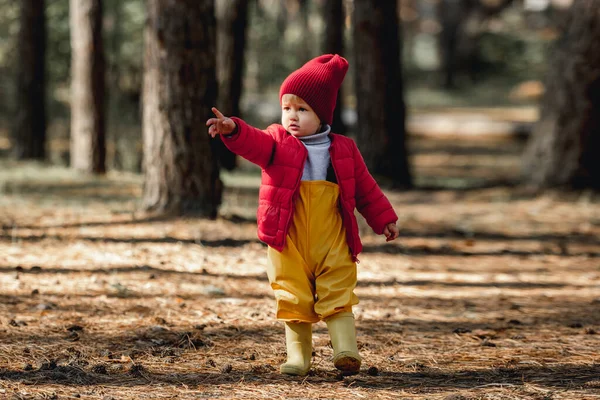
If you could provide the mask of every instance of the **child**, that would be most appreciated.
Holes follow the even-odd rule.
[[[257,216],[259,238],[268,245],[268,259],[267,274],[277,302],[277,319],[285,322],[287,362],[280,366],[281,373],[304,376],[310,371],[312,354],[312,324],[322,320],[327,324],[334,353],[333,365],[345,375],[357,374],[360,370],[361,358],[358,352],[352,306],[359,303],[354,291],[357,281],[357,256],[362,249],[354,208],[358,210],[377,234],[384,234],[389,242],[398,236],[397,217],[390,203],[370,174],[354,141],[346,137],[332,133],[330,127],[338,91],[348,69],[348,62],[338,55],[323,55],[310,61],[287,77],[280,88],[281,124],[273,124],[263,131],[250,126],[239,118],[223,116],[216,108],[212,109],[217,117],[207,120],[208,132],[213,137],[219,135],[230,150],[262,167],[262,175]]]

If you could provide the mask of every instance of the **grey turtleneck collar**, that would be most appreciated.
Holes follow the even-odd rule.
[[[325,123],[323,126],[323,131],[312,135],[300,137],[298,138],[306,145],[313,145],[326,143],[330,143],[330,139],[328,136],[331,131],[331,127]]]
[[[329,149],[331,142],[329,135],[331,131],[331,127],[325,124],[323,127],[323,131],[309,136],[299,137],[301,141],[308,150],[308,156],[304,168],[302,180],[326,180],[327,176],[327,172],[330,162],[330,158]]]

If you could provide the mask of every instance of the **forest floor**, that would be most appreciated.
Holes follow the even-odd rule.
[[[359,345],[364,361],[360,375],[342,377],[333,369],[327,329],[322,322],[314,326],[314,366],[307,378],[282,376],[277,371],[285,356],[283,325],[274,319],[274,301],[265,275],[266,249],[256,238],[254,216],[257,192],[255,171],[224,175],[227,188],[220,218],[213,221],[190,218],[147,218],[137,211],[142,188],[139,174],[111,173],[102,178],[86,177],[61,167],[0,159],[0,399],[234,399],[434,399],[457,400],[492,399],[600,399],[600,194],[591,192],[532,191],[517,184],[523,141],[501,136],[457,138],[420,136],[410,141],[418,189],[411,191],[386,191],[399,213],[402,232],[398,241],[389,243],[369,231],[361,220],[365,250],[360,257],[356,313]]]

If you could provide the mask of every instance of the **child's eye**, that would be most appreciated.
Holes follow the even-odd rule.
[[[305,108],[301,107],[298,109],[301,111],[307,111]]]
[[[283,107],[284,112],[285,111],[289,111],[290,108],[288,107]]]

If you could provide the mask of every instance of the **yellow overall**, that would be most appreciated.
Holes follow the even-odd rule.
[[[284,249],[281,253],[269,246],[268,251],[267,274],[277,302],[277,319],[289,322],[303,322],[314,323],[341,312],[351,312],[353,305],[358,304],[358,299],[354,292],[357,280],[357,268],[352,259],[346,240],[346,233],[339,210],[339,189],[337,184],[322,180],[317,181],[301,181],[299,194],[295,203],[293,217]]]

